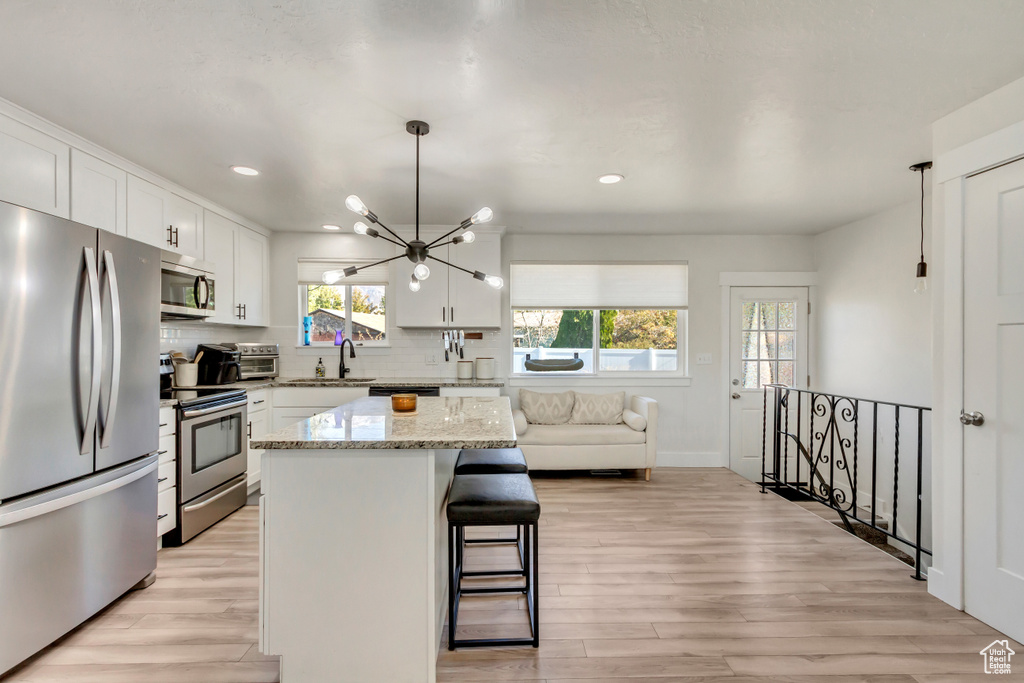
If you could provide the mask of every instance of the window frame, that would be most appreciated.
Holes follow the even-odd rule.
[[[352,339],[354,345],[361,348],[387,348],[391,346],[392,330],[391,316],[385,308],[385,340],[364,340],[358,341],[352,338],[352,300],[351,291],[353,287],[383,287],[385,300],[389,293],[389,285],[385,283],[360,283],[358,284],[336,284],[330,286],[346,288],[345,305],[345,339]],[[306,315],[308,303],[308,284],[298,284],[297,346],[304,348],[336,348],[333,341],[311,341],[309,345],[304,344],[303,319]]]
[[[687,359],[688,335],[688,308],[643,308],[639,307],[614,309],[617,310],[674,310],[676,314],[677,343],[676,354],[676,371],[650,370],[600,370],[600,331],[599,327],[600,311],[609,309],[538,307],[512,307],[510,319],[510,360],[509,377],[517,379],[572,378],[591,380],[658,378],[689,378]],[[566,372],[516,372],[515,321],[516,311],[531,311],[533,310],[589,310],[594,311],[591,340],[591,349],[593,353],[593,369],[589,372],[580,371]]]

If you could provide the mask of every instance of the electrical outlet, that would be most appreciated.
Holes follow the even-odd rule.
[[[697,354],[696,359],[696,365],[708,365],[712,364],[712,354],[708,353],[703,353],[701,354]]]
[[[435,351],[431,351],[426,353],[426,365],[438,365],[439,360],[438,357],[438,353]]]

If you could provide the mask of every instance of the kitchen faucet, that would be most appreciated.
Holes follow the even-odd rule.
[[[354,359],[356,357],[354,345],[351,339],[345,338],[339,346],[340,350],[340,360],[339,375],[340,379],[344,379],[347,372],[348,372],[352,369],[345,366],[344,349],[346,342],[350,347],[350,358]]]

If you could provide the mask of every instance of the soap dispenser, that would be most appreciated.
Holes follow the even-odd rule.
[[[320,358],[316,367],[315,373],[317,378],[326,378],[326,370],[324,365],[322,362],[322,358]]]

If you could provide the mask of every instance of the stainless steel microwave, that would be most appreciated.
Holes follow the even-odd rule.
[[[161,300],[160,304],[161,320],[185,319],[204,319],[215,315],[215,287],[214,264],[190,257],[167,251],[161,251]]]

